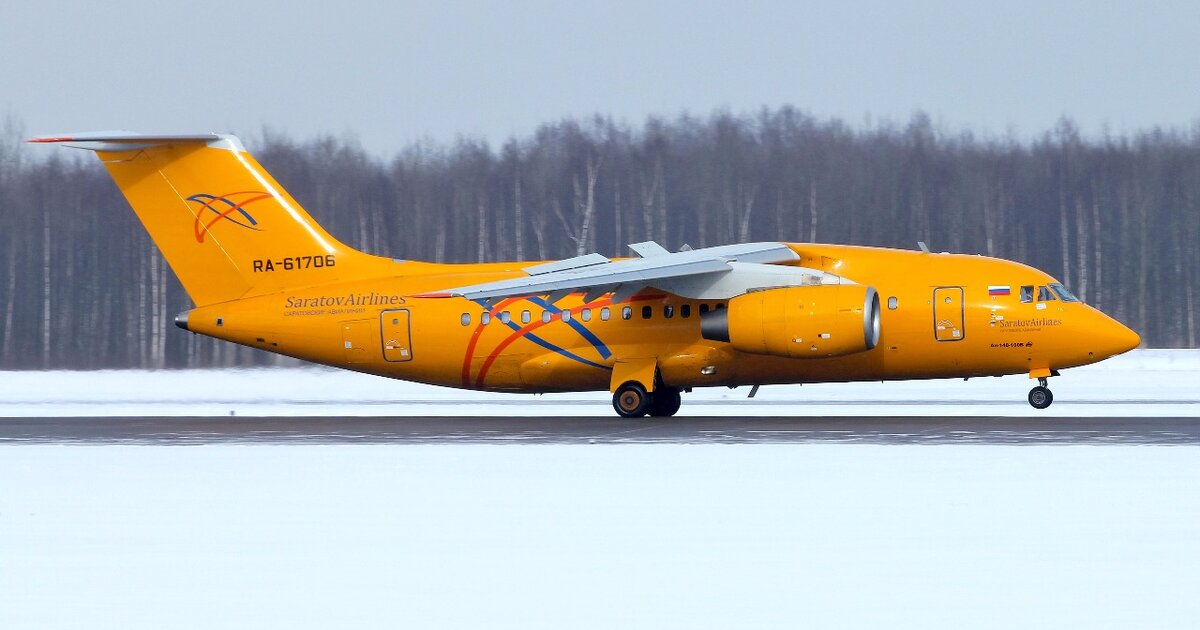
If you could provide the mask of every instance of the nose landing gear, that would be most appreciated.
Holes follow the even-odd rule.
[[[1044,409],[1049,407],[1053,401],[1053,395],[1051,391],[1047,386],[1047,380],[1044,376],[1038,379],[1039,385],[1031,389],[1028,395],[1028,401],[1030,405],[1037,409]]]

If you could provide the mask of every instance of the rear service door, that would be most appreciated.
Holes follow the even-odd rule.
[[[963,291],[962,287],[939,287],[934,290],[933,301],[933,310],[935,339],[939,341],[958,341],[963,339],[965,335],[964,324],[964,314]]]
[[[410,325],[410,311],[406,309],[382,311],[380,320],[383,348],[383,355],[386,361],[396,362],[412,361],[412,356]]]

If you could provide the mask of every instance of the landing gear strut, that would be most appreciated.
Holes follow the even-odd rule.
[[[1044,409],[1049,407],[1053,401],[1053,396],[1051,391],[1047,386],[1047,379],[1043,377],[1038,379],[1040,385],[1031,389],[1028,396],[1028,400],[1030,405],[1037,409]]]
[[[641,384],[635,381],[629,381],[619,386],[612,399],[614,408],[620,416],[628,418],[635,418],[647,415],[658,417],[666,417],[673,416],[679,409],[681,405],[681,395],[678,389],[659,385],[654,392],[647,392]]]

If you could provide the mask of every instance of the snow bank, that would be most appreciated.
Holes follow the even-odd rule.
[[[323,367],[294,369],[0,372],[0,416],[183,415],[445,415],[610,415],[610,395],[604,392],[557,394],[539,396],[473,392],[404,382]],[[984,379],[775,386],[763,387],[752,401],[746,398],[749,389],[705,388],[685,395],[682,415],[830,415],[1200,416],[1200,350],[1138,350],[1095,365],[1064,371],[1063,376],[1050,380],[1056,401],[1049,410],[1035,411],[1024,400],[1031,383],[1024,375]]]

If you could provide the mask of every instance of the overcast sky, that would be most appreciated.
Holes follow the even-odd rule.
[[[1072,115],[1092,135],[1108,127],[1117,133],[1159,125],[1186,127],[1200,117],[1200,2],[1059,2],[1015,0],[980,2],[662,2],[345,2],[214,0],[184,3],[87,0],[20,2],[0,8],[0,112],[18,116],[29,135],[83,130],[214,131],[256,134],[264,125],[302,138],[324,132],[355,135],[370,151],[386,154],[416,139],[451,140],[461,133],[497,141],[531,132],[542,122],[599,112],[637,124],[649,114],[708,113],[718,107],[740,112],[789,103],[820,117],[836,116],[855,124],[884,119],[903,122],[921,108],[945,128],[1027,136],[1048,129],[1062,115]]]

